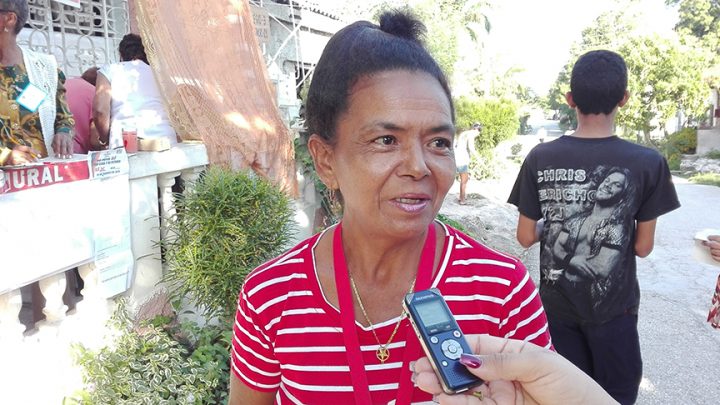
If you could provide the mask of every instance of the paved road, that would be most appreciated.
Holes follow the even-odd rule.
[[[638,261],[638,274],[642,294],[639,321],[639,329],[644,361],[644,376],[638,404],[719,404],[720,398],[720,330],[715,330],[705,322],[711,297],[720,267],[697,263],[692,257],[693,243],[692,238],[696,231],[705,228],[720,228],[720,187],[675,183],[683,207],[660,218],[657,227],[655,249],[649,257]]]

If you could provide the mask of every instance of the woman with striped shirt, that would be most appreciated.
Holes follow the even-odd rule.
[[[446,77],[418,39],[425,27],[411,16],[398,11],[382,14],[379,25],[359,21],[337,32],[328,43],[315,70],[306,105],[307,124],[311,134],[307,144],[323,184],[343,195],[344,210],[342,222],[304,241],[281,256],[257,268],[247,278],[240,293],[233,338],[230,404],[418,404],[431,402],[432,397],[412,385],[408,363],[424,356],[402,307],[402,298],[410,291],[439,287],[465,334],[486,334],[528,341],[545,348],[551,347],[545,315],[535,287],[520,260],[490,249],[457,230],[434,220],[453,181],[456,167],[453,153],[454,109]]]

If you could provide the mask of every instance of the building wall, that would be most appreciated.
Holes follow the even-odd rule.
[[[266,61],[270,78],[276,90],[278,106],[286,122],[290,125],[298,118],[301,104],[298,95],[305,79],[314,68],[329,38],[346,24],[338,20],[305,8],[294,8],[287,5],[266,1],[261,6],[251,3],[257,32]]]

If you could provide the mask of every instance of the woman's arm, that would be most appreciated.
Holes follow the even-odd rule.
[[[73,156],[73,144],[75,121],[67,103],[65,85],[65,76],[63,72],[58,69],[58,81],[56,91],[56,114],[54,124],[54,135],[51,146],[55,155],[65,159]]]
[[[111,111],[112,91],[110,81],[100,72],[98,73],[96,83],[96,91],[93,103],[93,122],[96,128],[100,145],[104,146],[108,144],[109,140]]]
[[[245,384],[231,371],[230,374],[230,389],[228,405],[273,405],[276,393],[272,392],[263,392],[252,389]]]

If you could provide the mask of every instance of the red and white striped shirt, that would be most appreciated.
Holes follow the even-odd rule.
[[[353,387],[342,332],[340,316],[337,308],[329,304],[322,292],[315,269],[314,249],[321,233],[304,241],[283,255],[257,268],[247,277],[240,294],[235,324],[231,359],[233,372],[245,384],[259,391],[276,392],[276,404],[354,404]],[[537,290],[524,266],[519,260],[486,247],[453,228],[444,225],[445,241],[439,270],[433,279],[432,286],[439,288],[465,334],[485,334],[529,341],[543,347],[551,347],[546,318]],[[378,404],[393,403],[397,394],[404,353],[408,322],[405,318],[390,347],[390,360],[382,365],[376,357],[377,341],[371,330],[355,323],[373,403]],[[387,342],[399,317],[374,325],[380,342]],[[432,396],[416,388],[412,396],[414,404],[430,402]]]

